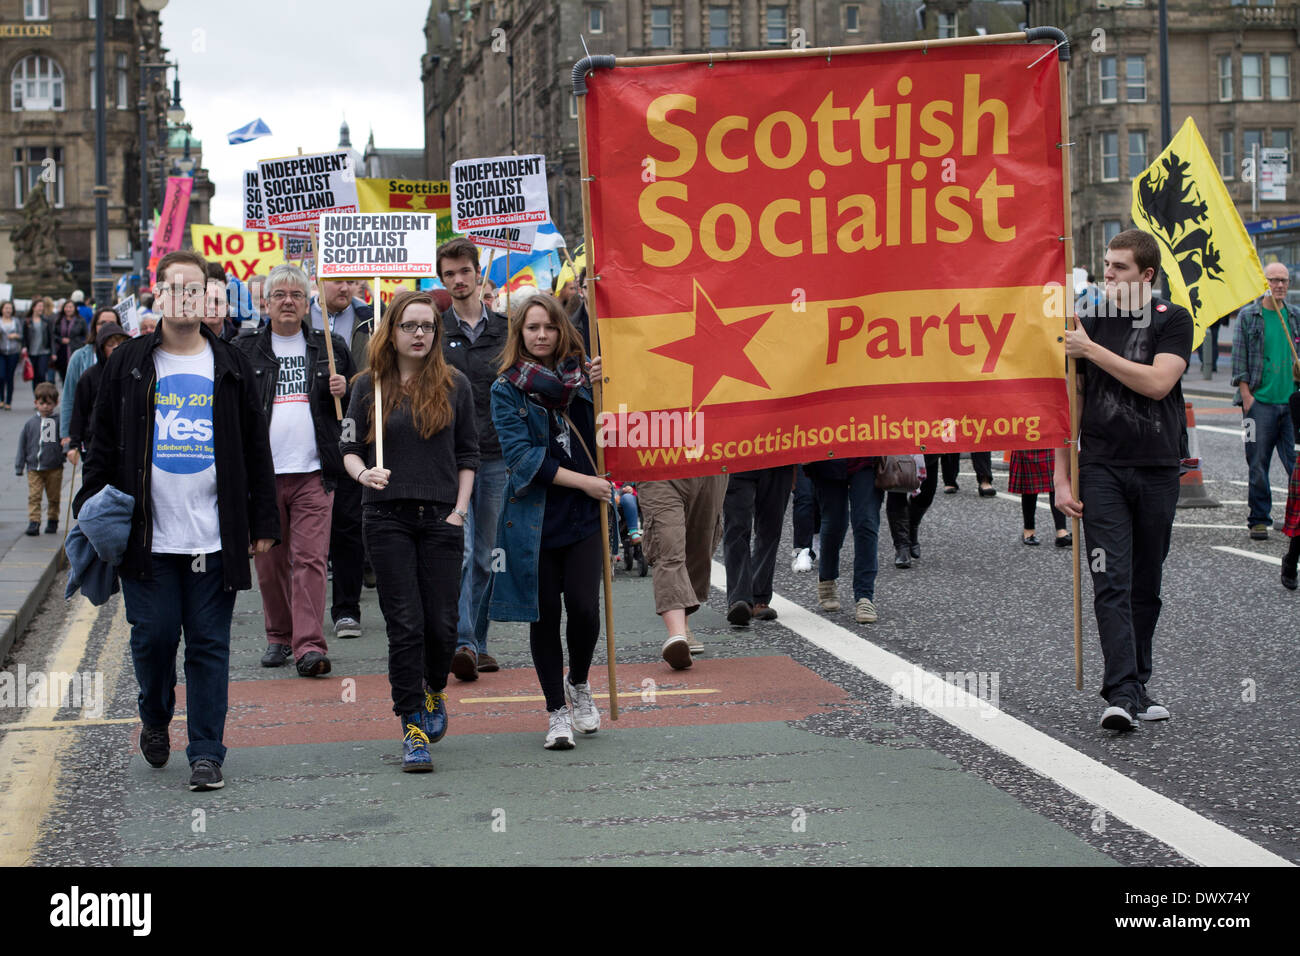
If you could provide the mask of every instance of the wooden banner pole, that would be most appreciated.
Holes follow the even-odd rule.
[[[619,720],[618,687],[616,673],[616,650],[613,611],[612,572],[612,560],[609,547],[609,507],[600,507],[600,513],[608,671],[608,684],[611,719]],[[588,155],[586,139],[586,96],[578,96],[578,131],[580,158],[581,193],[586,255],[589,275],[595,276],[594,247],[592,239]],[[589,327],[594,361],[600,354],[594,296],[588,301]],[[595,411],[598,417],[603,407],[603,389],[601,380],[592,380]],[[601,475],[606,474],[603,443],[597,442],[596,452],[597,468]]]
[[[1063,212],[1063,235],[1066,279],[1064,288],[1069,298],[1067,328],[1072,331],[1076,328],[1074,309],[1072,302],[1074,249],[1072,230],[1071,189],[1071,143],[1069,133],[1069,116],[1067,64],[1065,60],[1059,60],[1058,67],[1061,118],[1060,131],[1061,142],[1059,147],[1062,165]],[[1080,518],[1072,518],[1072,577],[1075,681],[1076,690],[1083,691],[1082,602],[1081,569],[1082,536]],[[1080,409],[1076,394],[1077,382],[1077,363],[1067,359],[1067,390],[1070,412],[1069,464],[1072,497],[1079,501],[1079,471],[1078,456],[1080,425]]]
[[[322,315],[322,320],[330,377],[337,375],[335,357],[332,342],[332,331],[324,286],[324,280],[320,274],[320,263],[316,262],[318,298]],[[316,227],[312,229],[312,259],[317,260],[319,252],[319,243],[316,236]],[[340,396],[333,396],[337,419],[342,422],[343,416]]]
[[[510,313],[510,283],[511,279],[510,260],[510,250],[507,245],[506,254],[505,279],[506,303],[506,314],[509,319]]]

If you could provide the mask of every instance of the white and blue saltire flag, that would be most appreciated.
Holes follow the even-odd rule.
[[[232,145],[246,143],[261,137],[271,135],[271,131],[262,119],[258,118],[252,122],[228,134],[228,142]]]

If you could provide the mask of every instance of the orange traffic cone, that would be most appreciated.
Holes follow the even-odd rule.
[[[1199,454],[1199,443],[1196,431],[1194,409],[1190,402],[1185,402],[1185,410],[1189,439],[1189,448],[1191,457],[1183,461],[1184,471],[1180,479],[1180,495],[1177,504],[1177,508],[1216,508],[1221,506],[1219,502],[1208,495],[1205,489]]]

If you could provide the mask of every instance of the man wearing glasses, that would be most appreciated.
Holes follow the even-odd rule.
[[[265,283],[271,321],[261,329],[243,333],[234,343],[251,361],[261,406],[268,422],[283,545],[255,558],[266,623],[268,645],[261,662],[265,667],[281,667],[291,656],[301,677],[323,676],[331,671],[322,625],[326,586],[326,557],[329,545],[334,490],[344,475],[340,447],[341,430],[334,399],[344,399],[353,367],[348,347],[339,335],[332,337],[336,372],[330,375],[323,331],[312,329],[306,321],[309,287],[306,274],[295,265],[276,266]]]
[[[330,532],[329,561],[333,571],[331,618],[337,638],[358,638],[362,636],[360,600],[363,582],[372,587],[374,583],[365,561],[361,517],[361,489],[354,481],[343,481],[335,490]],[[368,343],[373,329],[374,309],[353,296],[365,283],[328,279],[322,281],[330,329],[345,341],[356,371],[367,368]],[[311,303],[311,327],[317,330],[325,329],[318,298]]]
[[[1288,476],[1294,471],[1296,454],[1292,419],[1288,402],[1296,387],[1293,371],[1294,351],[1300,326],[1286,307],[1286,296],[1289,286],[1289,270],[1284,264],[1275,261],[1264,268],[1269,290],[1260,299],[1242,308],[1238,314],[1233,343],[1233,384],[1238,386],[1238,394],[1233,403],[1242,406],[1245,448],[1249,470],[1249,533],[1252,540],[1267,540],[1272,526],[1269,466],[1275,450]]]

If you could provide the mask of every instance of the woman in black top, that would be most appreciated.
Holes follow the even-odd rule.
[[[404,729],[403,771],[424,772],[434,769],[427,747],[447,732],[446,682],[456,645],[459,583],[464,548],[463,527],[479,458],[473,399],[467,378],[444,361],[440,340],[441,323],[428,292],[399,292],[369,341],[369,370],[356,376],[343,433],[344,468],[363,486],[363,539],[377,578],[378,595],[389,638],[389,675],[395,711]],[[381,385],[384,468],[375,467],[374,380]]]
[[[553,296],[535,293],[519,303],[512,317],[502,357],[501,374],[491,391],[493,421],[509,471],[507,495],[498,524],[498,542],[508,557],[506,570],[495,575],[492,588],[491,619],[530,621],[530,647],[548,711],[547,749],[571,749],[577,733],[592,734],[599,729],[600,719],[587,676],[599,634],[599,595],[605,546],[600,533],[599,509],[612,500],[613,484],[596,474],[594,410],[588,374],[599,377],[599,364],[588,366],[580,335]],[[566,631],[570,668],[566,679],[560,634],[561,600],[568,619]]]
[[[67,458],[75,465],[82,454],[90,456],[92,442],[91,419],[99,387],[99,379],[110,356],[117,346],[128,340],[129,336],[121,326],[112,321],[99,326],[96,337],[97,362],[83,373],[77,383],[68,437],[69,443]],[[117,414],[115,409],[100,414]]]

